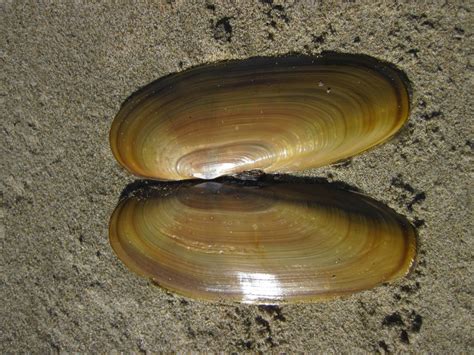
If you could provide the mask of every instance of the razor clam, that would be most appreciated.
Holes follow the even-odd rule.
[[[118,257],[133,271],[176,293],[196,299],[234,301],[249,303],[279,303],[317,301],[372,288],[380,283],[397,280],[408,273],[414,260],[416,248],[416,232],[407,220],[379,202],[358,193],[337,189],[328,184],[286,183],[262,184],[253,186],[231,183],[206,182],[197,184],[177,184],[163,183],[162,189],[153,189],[146,194],[128,197],[117,206],[111,218],[109,228],[110,243]]]
[[[113,122],[110,133],[110,141],[113,154],[120,164],[135,175],[158,180],[211,179],[219,176],[236,174],[251,170],[260,170],[267,173],[300,171],[333,163],[351,157],[385,141],[399,130],[407,119],[409,111],[409,97],[402,74],[388,65],[367,56],[334,54],[316,57],[300,56],[251,58],[204,65],[167,76],[149,84],[124,103]]]

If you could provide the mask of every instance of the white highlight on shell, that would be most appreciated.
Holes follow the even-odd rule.
[[[270,300],[274,301],[281,298],[283,294],[280,283],[275,275],[262,273],[252,273],[238,272],[238,278],[240,283],[242,295],[243,295],[242,300],[245,303],[252,303],[256,301],[261,301]]]
[[[207,179],[213,179],[226,174],[231,171],[236,167],[236,164],[232,163],[223,163],[219,164],[212,164],[212,169],[211,167],[207,170],[203,170],[203,172],[195,172],[192,176],[196,178],[209,180]]]

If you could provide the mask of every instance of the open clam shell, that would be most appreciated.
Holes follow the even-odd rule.
[[[121,202],[112,215],[110,223],[110,242],[117,255],[131,270],[154,281],[164,288],[192,298],[257,303],[278,303],[320,300],[371,288],[383,282],[395,280],[407,274],[414,260],[416,247],[416,232],[407,220],[385,206],[363,195],[320,184],[280,184],[253,186],[208,182],[199,184],[186,184],[149,192],[146,196],[130,197]]]
[[[110,133],[110,141],[113,153],[119,163],[135,175],[160,180],[180,180],[194,178],[208,179],[250,170],[261,170],[267,173],[295,171],[318,167],[351,157],[385,141],[400,129],[409,115],[409,97],[400,73],[389,66],[367,56],[333,54],[319,57],[300,56],[273,58],[256,58],[205,65],[161,78],[140,90],[124,103],[113,122]]]

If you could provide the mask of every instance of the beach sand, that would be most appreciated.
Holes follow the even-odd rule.
[[[297,351],[424,351],[438,353],[473,352],[473,222],[472,205],[473,109],[473,7],[461,2],[375,3],[371,1],[335,3],[315,1],[176,1],[145,5],[62,4],[3,1],[1,5],[2,70],[1,91],[1,169],[2,203],[0,211],[1,263],[1,352],[32,351],[122,351],[145,352],[154,350]],[[304,173],[350,184],[409,218],[418,227],[419,251],[415,270],[403,280],[329,302],[278,306],[258,306],[198,302],[168,293],[129,271],[116,257],[108,242],[108,220],[124,187],[135,180],[113,159],[107,136],[113,117],[129,94],[161,76],[201,64],[222,60],[291,53],[318,54],[324,51],[366,54],[393,63],[406,73],[413,85],[412,110],[408,125],[391,141],[344,164],[314,170]]]

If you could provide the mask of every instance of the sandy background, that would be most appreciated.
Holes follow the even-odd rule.
[[[281,2],[263,1],[169,1],[151,6],[57,5],[2,1],[0,22],[1,36],[1,167],[2,209],[0,215],[1,259],[1,351],[97,351],[114,350],[144,352],[151,350],[312,350],[473,352],[473,276],[472,151],[474,146],[473,117],[472,6],[451,1],[411,4],[298,1]],[[317,54],[324,50],[367,54],[395,63],[413,82],[414,96],[410,122],[396,139],[343,165],[314,170],[311,174],[349,183],[407,216],[418,228],[421,242],[417,270],[398,284],[384,286],[327,303],[270,307],[200,303],[169,294],[129,272],[115,256],[108,243],[107,222],[123,188],[134,179],[116,164],[108,145],[108,129],[122,102],[138,88],[163,75],[207,62],[260,55],[276,55],[292,52]]]

